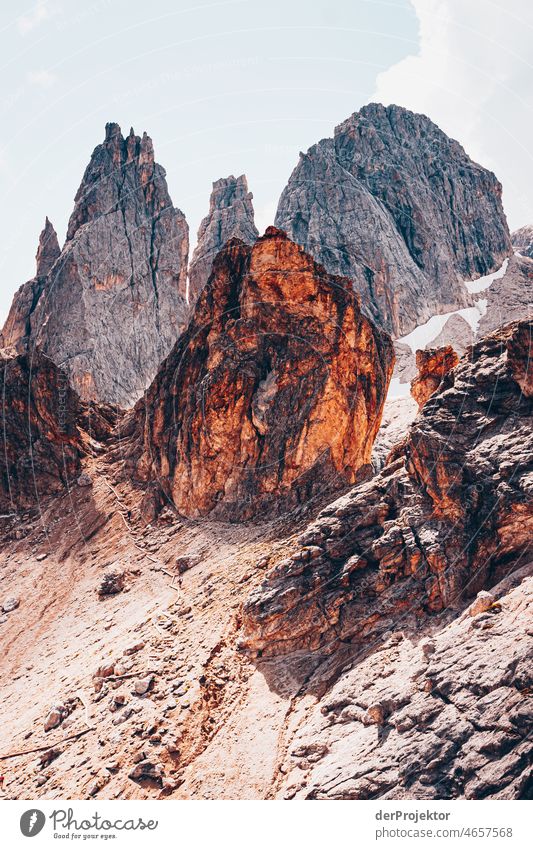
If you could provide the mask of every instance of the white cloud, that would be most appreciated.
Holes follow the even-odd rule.
[[[419,22],[419,49],[417,55],[410,56],[378,75],[372,100],[399,104],[428,115],[447,133],[460,141],[471,156],[496,172],[504,186],[504,198],[512,227],[533,219],[533,185],[526,175],[533,175],[533,155],[530,151],[530,140],[533,129],[533,96],[530,85],[532,67],[530,46],[533,35],[533,7],[529,0],[467,0],[411,0]]]
[[[54,84],[57,80],[57,76],[53,73],[44,69],[39,69],[41,70],[28,72],[27,79],[30,84],[43,88],[48,88]]]
[[[17,21],[17,24],[19,31],[23,36],[41,24],[50,17],[51,14],[48,0],[39,0],[32,9],[25,14],[20,16]]]

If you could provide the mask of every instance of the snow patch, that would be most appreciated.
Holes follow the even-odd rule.
[[[393,400],[410,397],[410,382],[401,382],[399,378],[393,377],[390,382],[386,399],[386,403]]]
[[[488,289],[494,281],[504,276],[507,270],[509,258],[506,258],[500,268],[496,271],[489,274],[470,281],[463,281],[469,293],[474,294]]]
[[[485,313],[487,306],[487,299],[479,299],[473,306],[454,311],[447,313],[434,315],[425,323],[417,327],[407,335],[396,340],[409,346],[414,354],[418,349],[425,349],[440,333],[449,318],[454,315],[458,315],[467,321],[474,333],[476,332],[481,318]]]

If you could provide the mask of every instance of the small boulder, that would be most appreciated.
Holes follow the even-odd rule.
[[[42,770],[46,767],[62,754],[62,750],[57,748],[50,748],[42,753],[39,758],[39,765]]]
[[[435,644],[433,639],[427,637],[420,641],[419,647],[426,658],[433,654],[436,650]]]
[[[178,573],[182,574],[190,569],[196,565],[200,562],[200,558],[193,556],[184,556],[176,558],[175,567],[177,569]]]
[[[475,600],[469,608],[468,612],[471,617],[474,617],[480,614],[487,612],[495,602],[496,600],[493,594],[487,591],[480,591]]]
[[[9,597],[3,602],[2,607],[2,612],[7,613],[11,612],[19,607],[20,601],[17,597]]]
[[[163,771],[160,765],[155,763],[148,758],[137,763],[132,769],[129,774],[129,778],[132,780],[137,781],[145,779],[150,779],[161,782],[163,777]]]
[[[145,695],[149,690],[151,686],[153,681],[153,675],[149,675],[144,678],[138,679],[134,682],[134,688],[133,692],[139,696]]]
[[[380,704],[375,704],[370,706],[362,717],[362,721],[364,725],[383,725],[385,718],[385,712],[383,706]]]
[[[144,642],[139,642],[124,650],[123,655],[128,656],[133,654],[139,651],[143,648],[144,648],[145,644]]]
[[[84,472],[78,477],[77,482],[78,486],[83,487],[89,486],[93,483],[91,477],[86,473]]]
[[[98,588],[98,593],[101,597],[120,593],[124,590],[125,578],[124,572],[110,571],[105,574],[99,587]]]
[[[57,727],[61,724],[68,714],[66,707],[63,705],[55,705],[50,710],[45,720],[44,727],[45,733]]]

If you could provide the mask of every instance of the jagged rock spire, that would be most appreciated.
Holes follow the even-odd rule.
[[[45,225],[40,235],[36,258],[36,277],[46,276],[61,252],[56,232],[47,216],[45,220]]]
[[[202,221],[199,227],[197,245],[194,251],[189,270],[189,301],[194,303],[208,279],[215,256],[231,238],[236,237],[248,244],[253,244],[259,235],[254,222],[253,195],[249,192],[246,176],[242,175],[236,178],[231,174],[228,178],[222,178],[213,183],[209,213]]]
[[[166,183],[164,169],[155,162],[152,141],[145,132],[141,138],[132,132],[124,139],[118,124],[106,124],[104,141],[95,148],[76,195],[63,250],[60,255],[55,232],[47,219],[37,256],[39,276],[17,293],[6,327],[15,333],[3,333],[4,345],[11,344],[16,336],[18,348],[38,347],[58,365],[65,368],[74,387],[83,398],[127,406],[133,404],[144,391],[181,332],[188,314],[185,298],[188,256],[188,228],[184,214],[173,206]]]

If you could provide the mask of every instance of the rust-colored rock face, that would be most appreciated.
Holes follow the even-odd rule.
[[[149,391],[136,408],[137,428],[143,428],[141,453],[136,462],[136,476],[157,482],[183,514],[193,516],[210,514],[223,519],[241,520],[302,502],[319,493],[355,481],[359,469],[369,462],[393,364],[391,339],[363,316],[349,281],[331,276],[282,232],[271,227],[253,247],[233,239],[216,258],[208,285],[201,293],[191,324],[163,365]]]
[[[533,354],[533,321],[515,322],[481,341],[443,379],[440,388],[425,404],[411,428],[400,454],[369,482],[360,485],[325,509],[300,538],[301,548],[271,571],[263,585],[251,596],[244,610],[244,646],[268,656],[298,650],[332,651],[342,642],[356,645],[402,626],[417,625],[425,615],[458,605],[467,597],[491,586],[531,551],[533,526],[533,406],[531,394],[531,362]]]
[[[67,378],[48,358],[37,352],[33,356],[26,354],[0,360],[2,387],[2,427],[0,433],[0,509],[5,512],[35,504],[42,497],[62,492],[67,483],[80,474],[81,441],[76,422],[81,411],[77,395],[69,386]]]
[[[450,346],[416,351],[416,365],[419,371],[418,375],[411,383],[411,394],[421,409],[427,400],[439,387],[444,376],[457,365],[459,358],[454,349]]]

